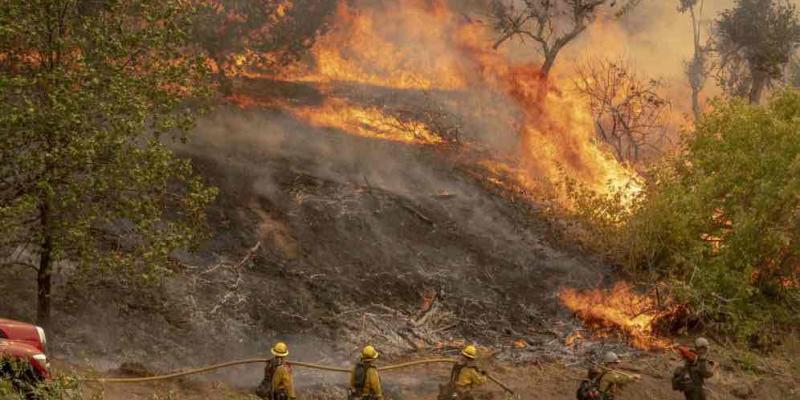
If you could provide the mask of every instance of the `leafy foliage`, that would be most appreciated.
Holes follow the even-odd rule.
[[[692,305],[696,312],[720,330],[754,338],[774,324],[797,323],[800,300],[800,135],[800,92],[786,90],[763,107],[748,105],[739,100],[713,103],[713,109],[699,123],[694,132],[687,134],[684,151],[654,168],[643,191],[625,207],[619,207],[620,198],[606,197],[586,191],[572,191],[581,220],[591,222],[596,246],[606,249],[610,257],[629,271],[644,274],[652,278],[666,278],[676,284],[680,298]]]
[[[16,372],[6,374],[5,379],[0,379],[0,398],[7,400],[22,400],[27,399],[50,400],[98,400],[103,397],[98,393],[88,395],[81,390],[78,380],[72,377],[59,374],[46,381],[34,381],[24,378],[24,371],[31,367],[25,363],[11,361],[11,364]]]
[[[37,270],[39,289],[39,323],[46,323],[49,315],[50,282],[54,264],[67,259],[83,270],[126,271],[151,280],[164,268],[171,250],[193,242],[202,223],[204,206],[214,197],[215,190],[205,186],[194,174],[188,161],[176,158],[162,139],[186,139],[183,133],[192,127],[199,103],[189,103],[210,93],[203,58],[190,50],[187,31],[194,16],[182,0],[89,1],[69,0],[33,0],[0,3],[0,194],[0,249],[7,265],[25,265]]]

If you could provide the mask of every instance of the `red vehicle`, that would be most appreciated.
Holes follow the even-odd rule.
[[[30,383],[50,379],[49,366],[45,353],[46,345],[46,338],[44,330],[40,327],[34,325],[7,319],[0,319],[0,376],[11,373],[8,361],[29,367],[23,377]]]
[[[6,319],[0,318],[0,339],[8,339],[16,341],[24,342],[34,347],[43,353],[46,351],[46,338],[44,330],[42,328],[32,324]]]

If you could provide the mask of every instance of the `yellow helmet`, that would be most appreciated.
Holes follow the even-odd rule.
[[[373,360],[378,358],[379,354],[372,345],[368,345],[363,348],[361,355],[361,358],[365,360]]]
[[[283,342],[277,342],[270,350],[273,355],[279,357],[285,357],[289,355],[288,346]]]
[[[468,345],[463,348],[461,354],[464,356],[470,359],[475,359],[477,356],[477,350],[475,346],[473,345]]]

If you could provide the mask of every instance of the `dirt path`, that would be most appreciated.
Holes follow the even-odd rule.
[[[800,399],[800,366],[792,362],[789,354],[785,360],[775,357],[758,359],[753,366],[743,367],[731,353],[718,355],[721,366],[708,384],[709,400],[743,399],[764,400],[787,400]],[[176,399],[257,399],[251,394],[257,380],[250,386],[239,383],[233,386],[228,382],[207,377],[200,377],[146,384],[90,384],[83,389],[86,396],[98,395],[103,399],[113,400]],[[520,400],[571,400],[575,398],[575,390],[586,371],[577,366],[566,366],[558,362],[548,364],[508,366],[498,364],[489,366],[493,374],[516,391]],[[629,386],[618,399],[624,400],[643,399],[661,400],[682,399],[680,393],[673,391],[669,379],[672,370],[679,362],[668,355],[647,355],[634,360],[630,360],[622,366],[635,370],[642,375],[642,380]],[[424,366],[393,372],[386,372],[381,376],[388,399],[421,400],[435,398],[439,384],[446,379],[449,369],[445,366]],[[299,399],[343,399],[345,395],[344,383],[347,378],[341,374],[334,373],[323,376],[304,370],[297,370],[295,375]],[[497,386],[491,385],[486,390],[496,399],[506,398]],[[757,373],[751,369],[770,368],[772,373]],[[258,370],[257,366],[246,367]]]

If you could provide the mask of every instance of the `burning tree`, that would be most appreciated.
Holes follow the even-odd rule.
[[[538,45],[544,59],[539,71],[541,80],[539,99],[541,100],[546,92],[549,75],[558,55],[562,49],[579,36],[597,17],[601,10],[616,6],[617,0],[526,0],[522,2],[514,0],[494,0],[492,6],[495,29],[500,33],[500,37],[494,44],[495,49],[508,40],[516,37],[523,40],[530,39]],[[615,14],[619,17],[637,5],[642,0],[627,0]]]
[[[758,338],[771,327],[798,323],[797,308],[800,304],[800,196],[800,162],[800,135],[800,94],[796,90],[779,93],[767,106],[750,105],[738,99],[715,102],[686,139],[684,151],[652,170],[640,200],[624,219],[624,223],[597,231],[607,237],[609,255],[630,270],[642,273],[649,280],[668,278],[672,283],[677,300],[691,305],[694,314],[709,325],[730,334]],[[585,212],[597,208],[598,202],[580,206]]]
[[[312,46],[317,36],[325,27],[326,18],[335,7],[335,1],[315,0],[299,0],[292,2],[281,0],[196,0],[197,15],[192,32],[193,40],[206,50],[207,54],[214,62],[216,69],[216,78],[224,95],[231,94],[232,87],[226,71],[233,67],[240,68],[249,63],[258,63],[269,66],[281,66],[296,59]]]
[[[797,13],[796,6],[772,0],[738,0],[736,7],[722,12],[716,23],[717,52],[720,58],[720,66],[716,75],[721,87],[728,93],[735,96],[747,97],[751,103],[759,103],[764,89],[769,87],[773,82],[782,78],[783,68],[790,60],[791,55],[800,42],[800,20]]]
[[[576,89],[588,99],[591,112],[595,119],[597,131],[601,139],[613,149],[618,160],[634,163],[639,161],[646,147],[657,148],[653,143],[663,137],[665,129],[664,113],[669,103],[656,92],[662,84],[654,79],[647,80],[640,78],[622,62],[601,59],[587,61],[577,67],[577,77],[575,83]]]

